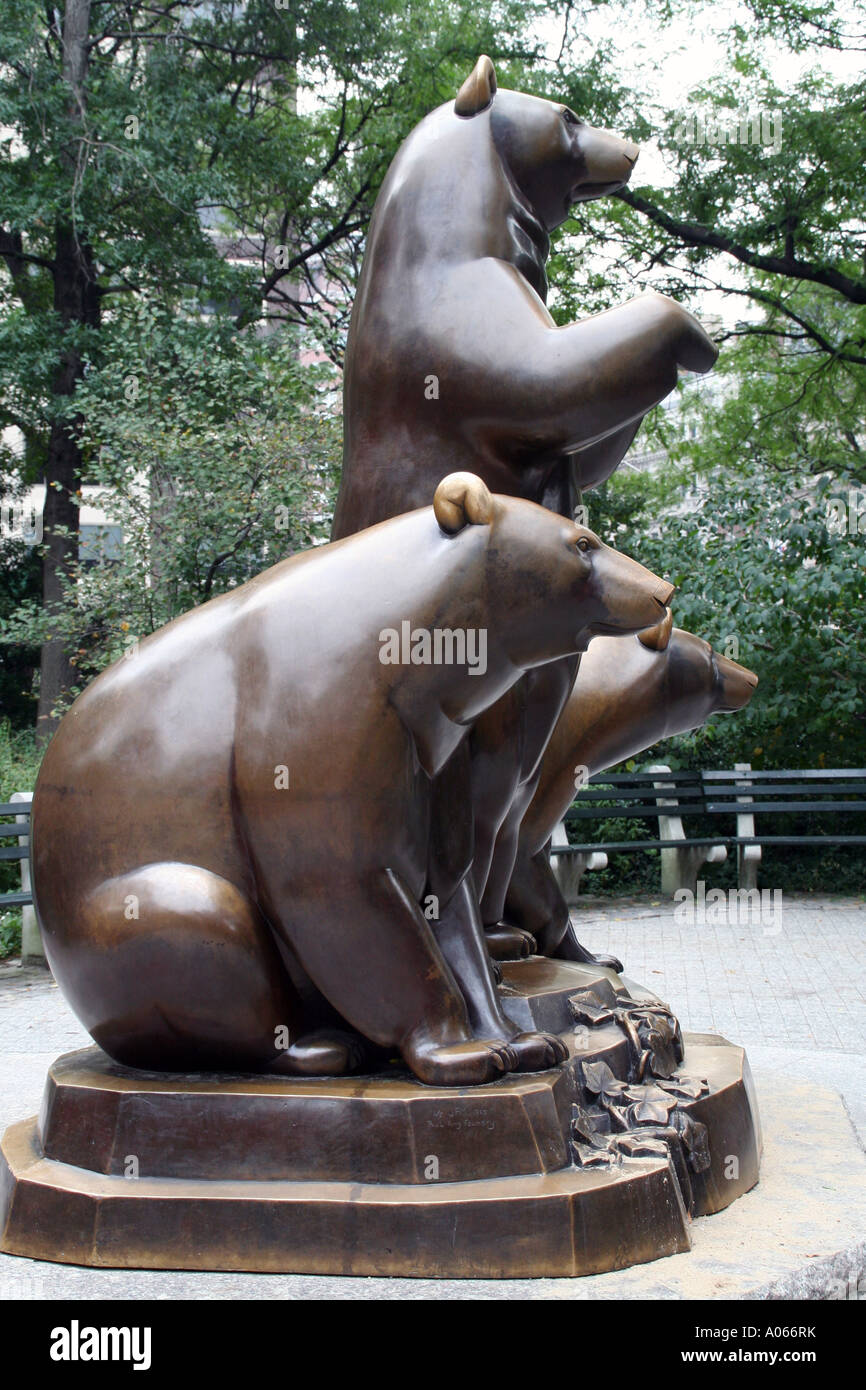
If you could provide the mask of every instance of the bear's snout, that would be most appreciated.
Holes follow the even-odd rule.
[[[582,202],[603,196],[624,186],[629,180],[640,151],[637,145],[610,132],[584,125],[580,129],[579,145],[583,168],[581,177],[572,190],[572,202]]]
[[[670,601],[673,597],[675,592],[675,587],[671,582],[664,580],[660,580],[653,592],[653,596],[665,611]]]
[[[720,708],[730,711],[740,710],[748,704],[758,684],[758,678],[755,673],[726,657],[716,654],[715,661],[723,702]]]
[[[638,562],[608,547],[603,547],[595,554],[594,565],[598,578],[598,589],[602,611],[600,618],[592,627],[598,632],[637,632],[657,625],[667,618],[666,611],[675,591],[675,585],[654,574]]]

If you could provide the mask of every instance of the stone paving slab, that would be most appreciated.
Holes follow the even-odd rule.
[[[627,976],[647,986],[673,1007],[685,1031],[714,1031],[746,1047],[754,1070],[759,1065],[776,1074],[802,1077],[839,1091],[864,1145],[866,1133],[866,898],[784,895],[778,923],[738,923],[733,912],[723,924],[681,924],[671,903],[657,898],[619,900],[587,897],[572,914],[579,939],[594,952],[611,952],[623,960]]]
[[[866,1084],[862,1078],[866,1033],[862,980],[866,925],[866,901],[854,898],[786,898],[778,933],[736,924],[684,927],[662,901],[586,899],[574,916],[580,939],[596,951],[612,950],[624,959],[628,976],[647,985],[674,1007],[686,1031],[714,1031],[747,1046],[755,1078],[766,1146],[761,1181],[753,1192],[722,1213],[693,1223],[693,1251],[623,1271],[576,1280],[451,1281],[325,1278],[312,1276],[93,1270],[0,1257],[0,1298],[112,1299],[373,1299],[377,1300],[746,1298],[842,1296],[866,1285],[863,1274],[866,1257]],[[47,1067],[58,1054],[90,1044],[47,972],[0,965],[0,1129],[37,1111]]]

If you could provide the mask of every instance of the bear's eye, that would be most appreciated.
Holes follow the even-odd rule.
[[[563,120],[567,125],[576,126],[579,124],[578,120],[574,114],[568,109],[564,109],[562,113]]]
[[[583,537],[576,542],[576,548],[580,551],[584,553],[588,552],[591,548],[591,544],[587,538]]]

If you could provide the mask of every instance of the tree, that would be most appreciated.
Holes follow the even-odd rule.
[[[42,579],[45,611],[59,616],[77,561],[78,488],[85,474],[80,390],[88,365],[97,370],[123,325],[129,302],[139,297],[194,315],[206,309],[232,321],[239,333],[265,315],[323,325],[346,309],[335,289],[351,275],[377,186],[398,142],[435,96],[443,100],[498,30],[501,48],[530,53],[521,36],[533,8],[505,2],[467,6],[405,4],[345,5],[335,0],[292,0],[291,7],[268,0],[144,0],[9,0],[0,14],[0,361],[0,427],[16,426],[25,442],[23,459],[6,450],[2,469],[47,482]],[[46,630],[41,653],[39,725],[47,733],[58,700],[76,675],[60,635]],[[315,83],[321,100],[302,113],[298,96]]]
[[[623,126],[637,138],[656,138],[665,156],[667,179],[663,187],[640,184],[641,163],[631,184],[611,200],[582,206],[557,239],[555,269],[561,276],[576,245],[603,249],[603,258],[582,295],[583,309],[605,306],[628,286],[651,278],[654,287],[694,305],[712,291],[749,308],[741,323],[720,332],[721,340],[750,331],[766,333],[765,311],[773,310],[772,334],[797,342],[807,338],[824,354],[866,367],[866,197],[862,177],[862,117],[866,83],[861,70],[852,81],[833,76],[819,65],[832,55],[866,49],[866,7],[858,0],[842,7],[785,0],[750,0],[751,26],[742,23],[742,12],[693,0],[647,0],[646,6],[617,5],[619,13],[632,14],[640,7],[660,42],[670,18],[685,15],[728,57],[724,76],[694,87],[674,110],[655,91],[626,90],[616,74],[617,51],[596,55],[594,82],[574,41],[565,42],[550,87]],[[811,53],[815,66],[784,81],[773,74],[772,49]],[[849,311],[834,316],[832,336],[819,309],[830,301]],[[573,317],[574,302],[567,289],[560,312]],[[811,299],[800,291],[812,287],[818,292]]]
[[[657,24],[686,13],[728,48],[726,75],[691,92],[675,110],[656,92],[628,90],[615,78],[616,51],[596,55],[599,79],[588,86],[567,39],[560,54],[563,76],[584,112],[640,139],[656,134],[666,155],[667,181],[661,186],[640,185],[640,173],[616,199],[583,206],[555,241],[551,277],[558,289],[552,312],[562,321],[607,305],[648,281],[700,312],[718,311],[715,335],[725,347],[708,389],[684,387],[685,411],[677,418],[658,411],[644,425],[640,442],[665,448],[672,463],[655,479],[621,470],[600,495],[587,495],[591,525],[677,583],[675,619],[757,669],[762,681],[748,710],[676,745],[681,757],[718,762],[739,755],[769,766],[864,764],[866,729],[860,693],[866,680],[866,653],[857,616],[864,599],[866,447],[866,203],[861,172],[864,82],[821,71],[822,59],[866,48],[866,11],[861,3],[841,7],[784,0],[750,0],[752,26],[744,28],[741,13],[684,0],[649,2],[643,9]],[[812,55],[810,69],[773,77],[771,46]],[[588,255],[588,272],[579,280],[572,267]]]
[[[660,475],[618,473],[598,500],[588,493],[590,519],[609,539],[676,583],[675,621],[757,672],[761,683],[749,707],[732,718],[722,716],[698,734],[674,741],[673,752],[684,760],[729,765],[742,758],[759,766],[863,766],[866,759],[866,715],[861,702],[866,679],[866,651],[860,618],[866,594],[866,492],[861,451],[855,434],[861,426],[858,368],[833,362],[811,344],[789,345],[784,337],[757,334],[738,340],[720,358],[721,400],[690,387],[677,425],[666,424],[662,437],[672,462]]]
[[[6,624],[7,639],[23,641],[51,632],[62,637],[75,673],[66,698],[106,665],[132,651],[138,641],[183,612],[248,579],[268,565],[327,538],[338,471],[339,420],[330,409],[333,380],[329,371],[321,384],[324,400],[311,403],[311,370],[299,366],[293,334],[286,332],[274,339],[236,333],[228,321],[179,320],[171,311],[142,303],[105,346],[102,365],[80,384],[77,397],[83,422],[78,437],[87,476],[102,489],[95,495],[124,535],[122,548],[93,539],[63,580],[63,603],[50,613],[37,602],[22,602]]]

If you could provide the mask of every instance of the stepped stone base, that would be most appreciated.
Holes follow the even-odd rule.
[[[551,1072],[510,1076],[483,1088],[425,1087],[403,1071],[335,1080],[236,1075],[167,1075],[122,1068],[95,1047],[61,1057],[50,1069],[40,1116],[6,1130],[0,1165],[0,1248],[10,1254],[90,1266],[476,1278],[580,1275],[608,1271],[690,1249],[690,1217],[720,1211],[756,1183],[762,1142],[744,1050],[712,1035],[685,1035],[683,1056],[674,1069],[628,1013],[658,1002],[609,971],[535,958],[503,968],[503,1004],[515,1021],[559,1032],[569,1044],[570,1058]]]

